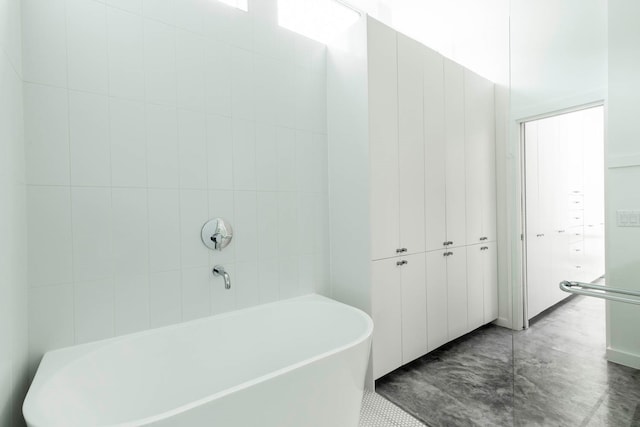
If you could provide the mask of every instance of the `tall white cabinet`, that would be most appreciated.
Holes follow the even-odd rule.
[[[331,253],[333,296],[370,312],[374,321],[372,377],[377,378],[476,328],[497,318],[495,139],[494,84],[415,41],[368,17],[353,28],[339,46],[328,47],[328,110],[330,183]]]
[[[564,280],[590,282],[604,274],[604,150],[603,111],[602,106],[525,123],[525,174],[527,281],[528,316],[530,319],[570,295],[559,289],[558,283]]]

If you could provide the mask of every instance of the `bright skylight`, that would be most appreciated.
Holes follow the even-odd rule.
[[[240,9],[244,11],[248,11],[248,0],[217,0],[220,2],[236,8]]]
[[[278,6],[279,24],[283,27],[311,38],[326,44],[334,37],[339,34],[359,19],[360,14],[355,10],[338,0],[278,0]]]

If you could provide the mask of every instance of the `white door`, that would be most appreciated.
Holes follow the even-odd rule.
[[[526,249],[527,259],[527,294],[529,318],[541,311],[544,304],[541,293],[536,291],[543,286],[543,277],[544,273],[540,268],[544,250],[541,215],[540,217],[538,184],[539,180],[538,161],[538,122],[531,122],[525,124],[525,175],[526,225],[527,245]]]
[[[462,66],[444,58],[445,112],[445,140],[446,162],[446,222],[447,240],[452,242],[452,246],[461,246],[465,244],[466,238],[466,201],[465,186],[466,182],[465,167],[464,92],[464,76]]]
[[[497,262],[497,247],[494,241],[481,246],[487,247],[487,249],[481,252],[483,259],[483,270],[484,302],[484,322],[485,324],[495,320],[498,318],[498,285]]]
[[[422,45],[402,34],[398,34],[398,104],[399,132],[398,136],[399,162],[399,220],[400,246],[405,249],[407,254],[425,252],[425,181],[424,146],[423,79],[423,72]]]
[[[424,253],[398,258],[399,262],[406,262],[400,266],[401,275],[402,301],[402,363],[405,364],[427,353],[427,299],[425,259]]]
[[[484,289],[484,253],[487,246],[482,244],[471,245],[466,247],[467,253],[467,270],[468,312],[468,329],[472,330],[477,328],[484,324],[485,317],[484,312],[484,298],[485,294]]]
[[[466,244],[474,244],[482,241],[495,240],[495,214],[496,210],[495,185],[495,123],[494,100],[494,87],[493,83],[465,69],[464,73],[465,121],[466,202]]]
[[[372,262],[372,316],[374,323],[374,327],[372,347],[373,370],[375,380],[402,365],[402,311],[401,267],[396,265],[397,259],[386,259]]]
[[[369,129],[371,173],[371,237],[372,259],[379,259],[395,256],[399,245],[399,199],[398,152],[398,96],[396,31],[373,20],[369,20],[369,47],[368,51],[369,67]]]
[[[427,350],[430,351],[448,342],[448,313],[447,267],[446,258],[444,255],[447,251],[438,250],[426,253],[426,276],[427,298],[427,333],[428,343]]]
[[[485,165],[482,164],[484,113],[481,109],[484,105],[483,99],[484,94],[482,78],[469,70],[464,70],[464,96],[465,104],[464,117],[465,145],[466,201],[466,244],[471,245],[478,242],[482,234],[482,183],[481,179]]]
[[[466,247],[449,249],[450,255],[446,257],[447,269],[447,307],[449,340],[452,340],[468,332],[468,319],[467,315],[468,305],[467,287],[466,266]]]
[[[424,129],[425,151],[425,219],[426,251],[433,251],[443,247],[443,243],[446,239],[446,168],[445,161],[446,157],[445,144],[445,116],[443,108],[444,102],[444,70],[443,57],[434,51],[423,47],[424,71]]]

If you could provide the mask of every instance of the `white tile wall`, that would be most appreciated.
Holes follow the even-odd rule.
[[[252,1],[248,14],[211,0],[24,0],[23,20],[27,178],[28,187],[30,338],[32,362],[50,349],[169,324],[310,292],[328,290],[327,171],[325,76],[325,47],[276,26],[276,0]],[[230,221],[235,231],[233,243],[222,252],[208,250],[201,242],[200,231],[205,221],[218,215]],[[211,268],[220,263],[231,273],[232,290],[225,290],[222,279],[212,275]]]
[[[27,283],[26,201],[25,178],[25,146],[24,142],[20,13],[21,5],[19,0],[2,0],[0,4],[0,237],[0,426],[20,425],[22,401],[26,392],[27,378],[28,331],[27,306],[28,302]]]

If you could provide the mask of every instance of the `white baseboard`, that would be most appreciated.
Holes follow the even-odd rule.
[[[607,359],[612,362],[616,363],[636,369],[640,369],[640,355],[636,354],[628,353],[623,351],[617,350],[611,348],[607,348]]]

